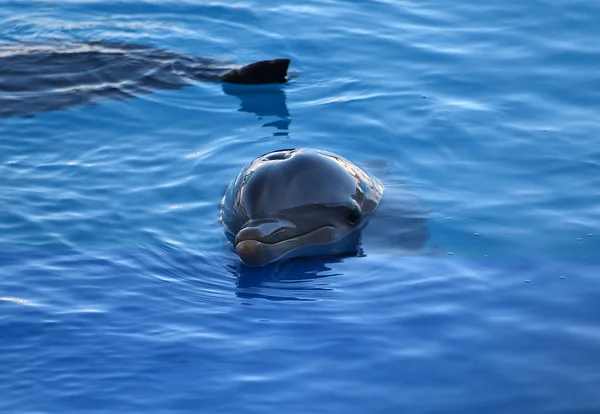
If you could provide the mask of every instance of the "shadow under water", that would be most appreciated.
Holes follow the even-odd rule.
[[[428,226],[429,212],[427,208],[414,192],[406,185],[392,180],[384,181],[384,193],[377,209],[373,214],[367,227],[363,232],[361,241],[366,254],[374,250],[379,252],[386,251],[400,256],[409,255],[418,255],[427,254],[424,250],[430,240],[431,234]]]
[[[122,100],[159,90],[174,90],[190,85],[195,81],[220,82],[220,74],[240,66],[214,59],[187,55],[159,48],[123,42],[89,41],[45,44],[5,44],[0,47],[0,117],[33,116],[37,113],[53,111],[75,106],[90,105],[102,99]],[[249,91],[253,86],[224,88],[225,93],[238,97],[241,102],[241,111],[252,112],[258,116],[273,115],[283,118],[289,117],[283,91],[273,88],[265,95]]]

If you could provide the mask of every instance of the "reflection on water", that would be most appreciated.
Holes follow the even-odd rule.
[[[259,268],[251,268],[243,265],[232,250],[216,253],[171,248],[163,249],[153,246],[135,251],[124,252],[102,253],[107,258],[111,258],[104,264],[116,266],[109,272],[114,275],[129,273],[132,268],[143,269],[126,277],[130,280],[134,274],[143,276],[143,283],[152,292],[157,285],[161,290],[166,289],[174,294],[181,302],[204,302],[206,297],[229,297],[233,294],[240,299],[266,299],[276,301],[314,301],[319,299],[319,294],[333,290],[328,279],[341,274],[332,270],[332,265],[342,262],[343,258],[333,257],[295,259]]]
[[[287,105],[285,92],[280,85],[244,86],[245,85],[222,84],[223,92],[228,95],[234,96],[240,100],[240,104],[239,111],[254,114],[261,120],[265,117],[273,117],[280,118],[263,124],[263,127],[271,127],[275,128],[274,136],[287,136],[290,123],[291,123],[290,114]]]
[[[287,261],[273,264],[259,268],[251,268],[239,263],[227,265],[227,269],[236,279],[236,296],[243,299],[255,299],[259,298],[277,301],[291,300],[296,301],[314,301],[314,295],[310,292],[334,290],[327,281],[329,277],[342,275],[332,271],[330,265],[341,262],[342,258],[297,258]]]

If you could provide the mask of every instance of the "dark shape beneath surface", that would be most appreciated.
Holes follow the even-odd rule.
[[[0,117],[23,116],[93,103],[101,99],[125,99],[159,90],[178,89],[197,81],[218,82],[246,85],[279,84],[286,82],[289,59],[266,60],[239,67],[233,64],[213,59],[187,55],[163,49],[123,42],[90,41],[46,44],[11,44],[0,47]]]

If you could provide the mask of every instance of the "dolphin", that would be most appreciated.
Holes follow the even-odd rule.
[[[76,41],[64,43],[40,44],[21,43],[0,45],[0,117],[31,116],[39,112],[46,112],[96,102],[99,98],[120,100],[162,89],[179,89],[195,81],[220,82],[224,84],[249,85],[281,84],[287,81],[290,59],[282,58],[258,61],[242,66],[209,58],[192,56],[160,48],[124,42],[108,41]]]
[[[359,252],[361,232],[366,227],[382,196],[384,188],[380,181],[343,157],[326,151],[307,148],[275,150],[258,157],[245,166],[227,188],[221,202],[221,221],[225,229],[225,234],[243,263],[250,267],[258,267],[296,257],[355,254]]]

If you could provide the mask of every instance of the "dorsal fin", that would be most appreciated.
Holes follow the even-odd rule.
[[[281,59],[265,60],[252,63],[239,68],[228,71],[220,76],[221,81],[229,83],[250,85],[269,84],[278,84],[286,82],[287,72],[291,60],[283,58]]]

